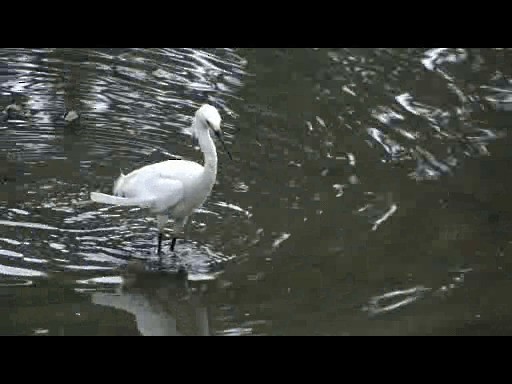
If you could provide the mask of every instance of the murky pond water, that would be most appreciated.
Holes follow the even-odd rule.
[[[352,335],[511,334],[512,307],[507,299],[512,288],[509,241],[512,227],[509,174],[511,163],[509,129],[512,107],[512,51],[508,49],[318,49],[0,49],[0,252],[0,335]],[[192,218],[188,240],[178,241],[176,255],[169,251],[171,229],[168,225],[162,263],[155,253],[157,234],[155,218],[145,210],[96,204],[89,200],[90,191],[110,192],[116,176],[145,164],[176,157],[202,161],[202,153],[193,145],[188,129],[196,108],[206,102],[216,106],[223,116],[223,127],[233,162],[220,146],[218,178],[211,197]]]

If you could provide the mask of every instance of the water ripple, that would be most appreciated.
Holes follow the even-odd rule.
[[[409,289],[397,290],[373,297],[370,301],[368,306],[364,308],[372,316],[381,314],[397,310],[413,303],[423,297],[426,292],[430,291],[430,289],[422,286],[418,286]]]
[[[0,226],[2,225],[6,226],[23,227],[33,229],[38,229],[46,231],[52,231],[74,233],[83,233],[98,232],[118,230],[122,229],[123,227],[94,228],[88,229],[75,229],[59,228],[44,224],[39,223],[25,222],[14,222],[10,221],[0,220]]]
[[[0,275],[14,276],[25,277],[44,277],[48,275],[46,273],[35,270],[23,268],[6,266],[1,264],[0,265]]]

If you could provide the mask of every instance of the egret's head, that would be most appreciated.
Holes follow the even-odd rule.
[[[232,159],[231,153],[227,149],[224,140],[223,133],[221,129],[221,124],[222,120],[220,115],[218,111],[215,107],[208,104],[204,104],[196,111],[194,129],[192,130],[193,140],[197,143],[197,137],[201,134],[200,130],[204,130],[208,132],[213,132],[214,134],[221,142],[229,156]]]

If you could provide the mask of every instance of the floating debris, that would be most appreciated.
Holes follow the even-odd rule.
[[[410,304],[424,297],[426,292],[432,291],[431,289],[423,286],[417,286],[412,288],[404,290],[398,290],[386,293],[382,295],[372,297],[367,306],[363,307],[363,310],[367,311],[371,315],[376,315],[393,311]]]
[[[275,248],[279,247],[281,243],[288,239],[291,235],[292,234],[287,233],[283,233],[282,235],[273,242],[273,248]]]
[[[68,111],[64,114],[64,120],[68,122],[72,122],[79,118],[80,116],[76,111],[72,110]]]
[[[3,112],[5,114],[9,114],[13,112],[17,113],[21,113],[22,111],[22,107],[19,105],[14,101],[6,107]]]

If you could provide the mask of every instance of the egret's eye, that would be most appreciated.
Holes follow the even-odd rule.
[[[209,120],[206,120],[207,124],[209,127],[209,128],[213,130],[212,126]]]

